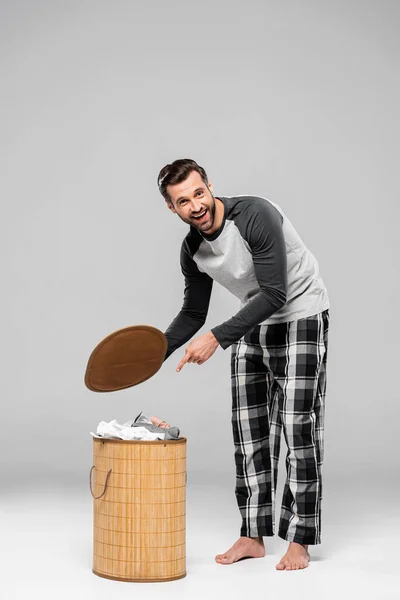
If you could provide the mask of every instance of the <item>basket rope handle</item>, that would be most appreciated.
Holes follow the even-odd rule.
[[[90,488],[91,493],[94,499],[98,499],[102,497],[105,494],[107,487],[109,477],[112,471],[112,469],[109,470],[107,474],[104,486],[104,490],[103,491],[100,495],[96,496],[94,495],[92,487],[92,473],[95,466],[94,464],[91,468],[89,476]]]

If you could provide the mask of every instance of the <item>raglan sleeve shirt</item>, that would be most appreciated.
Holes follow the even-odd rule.
[[[168,348],[165,356],[164,361],[178,348],[191,338],[205,323],[208,311],[213,283],[213,279],[207,274],[199,270],[196,264],[190,255],[186,240],[183,240],[180,255],[180,264],[185,283],[184,290],[184,298],[182,307],[180,311],[164,333],[168,342]]]
[[[232,318],[211,329],[221,347],[225,349],[238,340],[255,326],[268,318],[286,304],[287,286],[287,265],[286,248],[282,225],[282,218],[279,212],[262,198],[256,198],[246,205],[237,221],[242,237],[248,242],[252,257],[255,273],[260,289]]]

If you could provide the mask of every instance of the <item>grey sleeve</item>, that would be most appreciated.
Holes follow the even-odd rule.
[[[190,255],[185,239],[182,244],[180,258],[181,268],[185,283],[183,304],[180,311],[164,333],[167,338],[168,346],[164,361],[177,349],[192,337],[205,323],[208,311],[213,283],[213,279],[207,274],[200,271]]]
[[[248,242],[252,255],[255,272],[260,289],[258,293],[229,320],[211,329],[222,348],[225,349],[238,340],[255,326],[269,317],[286,303],[287,285],[287,264],[286,247],[282,227],[282,217],[278,210],[263,199],[255,197],[241,212],[236,218],[236,223],[243,238]]]

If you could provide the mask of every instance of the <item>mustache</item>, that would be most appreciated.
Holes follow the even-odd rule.
[[[191,218],[196,217],[203,213],[204,211],[208,212],[212,215],[213,215],[215,210],[215,206],[213,207],[206,207],[202,209],[202,210],[195,214],[191,214]]]

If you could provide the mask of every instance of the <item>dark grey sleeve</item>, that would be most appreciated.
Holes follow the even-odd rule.
[[[230,319],[211,330],[224,350],[238,340],[255,326],[269,317],[286,303],[287,285],[287,262],[286,249],[282,226],[282,216],[275,207],[262,198],[254,197],[234,220],[242,236],[248,243],[252,254],[255,272],[260,289],[258,293]]]
[[[191,257],[187,246],[185,240],[182,244],[180,258],[181,268],[185,281],[183,305],[180,311],[164,333],[168,341],[168,348],[164,361],[177,349],[187,341],[204,325],[208,311],[213,283],[213,279],[207,274],[200,271],[194,261]]]

